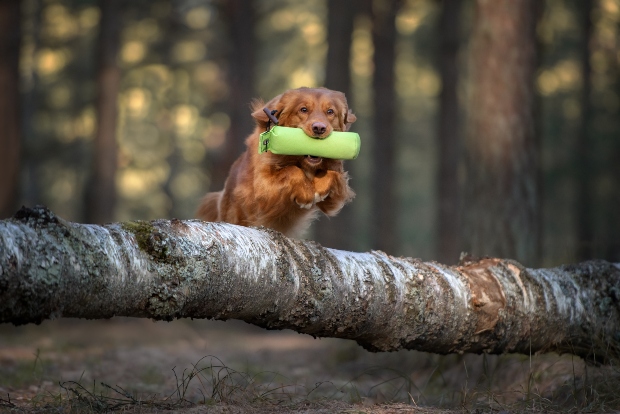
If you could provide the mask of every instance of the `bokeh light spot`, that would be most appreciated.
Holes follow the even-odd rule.
[[[143,42],[139,41],[129,41],[122,46],[121,53],[121,58],[124,62],[129,63],[135,63],[139,62],[145,58],[146,52],[146,46]]]
[[[187,41],[182,41],[175,44],[172,51],[172,56],[175,61],[184,63],[191,62],[200,61],[205,57],[206,53],[206,47],[202,41],[196,40],[185,40]]]
[[[211,14],[209,10],[205,7],[195,7],[189,11],[186,15],[185,19],[188,26],[193,29],[197,30],[201,29],[205,29],[208,25],[210,18]]]
[[[49,76],[55,74],[66,66],[68,59],[67,53],[62,50],[57,50],[45,48],[38,52],[37,57],[37,69],[38,73],[42,76]]]

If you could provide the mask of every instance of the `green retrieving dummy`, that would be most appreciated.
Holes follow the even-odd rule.
[[[270,130],[265,132],[260,135],[259,146],[259,154],[266,151],[270,151],[275,154],[284,155],[297,155],[301,156],[306,155],[325,158],[347,160],[354,159],[358,156],[360,149],[360,138],[358,134],[353,132],[345,132],[333,131],[327,138],[314,138],[306,135],[302,129],[279,126],[273,126]]]

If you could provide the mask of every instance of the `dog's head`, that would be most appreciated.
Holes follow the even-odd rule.
[[[319,139],[327,138],[334,131],[348,131],[352,123],[357,119],[348,107],[345,95],[341,92],[331,90],[324,88],[304,88],[289,90],[271,100],[265,104],[262,100],[253,101],[252,106],[252,115],[260,128],[266,130],[269,119],[262,109],[266,107],[272,111],[276,110],[275,114],[280,126],[302,128],[306,135]],[[305,157],[305,162],[310,166],[319,168],[322,158],[309,155]]]

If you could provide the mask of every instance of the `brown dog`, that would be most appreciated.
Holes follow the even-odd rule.
[[[288,236],[299,236],[316,216],[319,210],[329,216],[335,216],[355,195],[348,185],[348,175],[343,168],[343,161],[312,156],[298,156],[276,155],[269,152],[258,154],[259,134],[267,130],[268,118],[262,109],[276,110],[275,115],[281,126],[302,128],[307,135],[320,139],[329,136],[332,131],[347,131],[357,117],[349,110],[344,93],[322,88],[301,88],[287,91],[265,104],[260,99],[252,103],[252,114],[257,124],[254,131],[246,140],[247,149],[232,166],[223,191],[208,193],[202,200],[196,216],[206,221],[220,221],[247,226],[265,226],[279,231]]]

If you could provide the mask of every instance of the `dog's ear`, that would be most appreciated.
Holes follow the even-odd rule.
[[[258,126],[262,128],[266,128],[269,121],[268,117],[262,109],[266,107],[270,110],[280,110],[279,105],[282,95],[279,95],[274,98],[265,104],[262,99],[257,99],[253,100],[251,104],[252,116],[255,120]],[[278,117],[278,113],[276,113],[275,117]]]
[[[356,117],[351,110],[352,109],[347,109],[347,112],[345,113],[344,122],[345,124],[344,131],[349,131],[351,124],[355,122],[357,119]]]
[[[341,125],[341,130],[345,132],[349,130],[352,123],[356,121],[356,117],[348,106],[348,102],[344,93],[336,91],[332,91],[332,94],[335,94],[335,104],[338,108],[341,115],[340,123]]]

